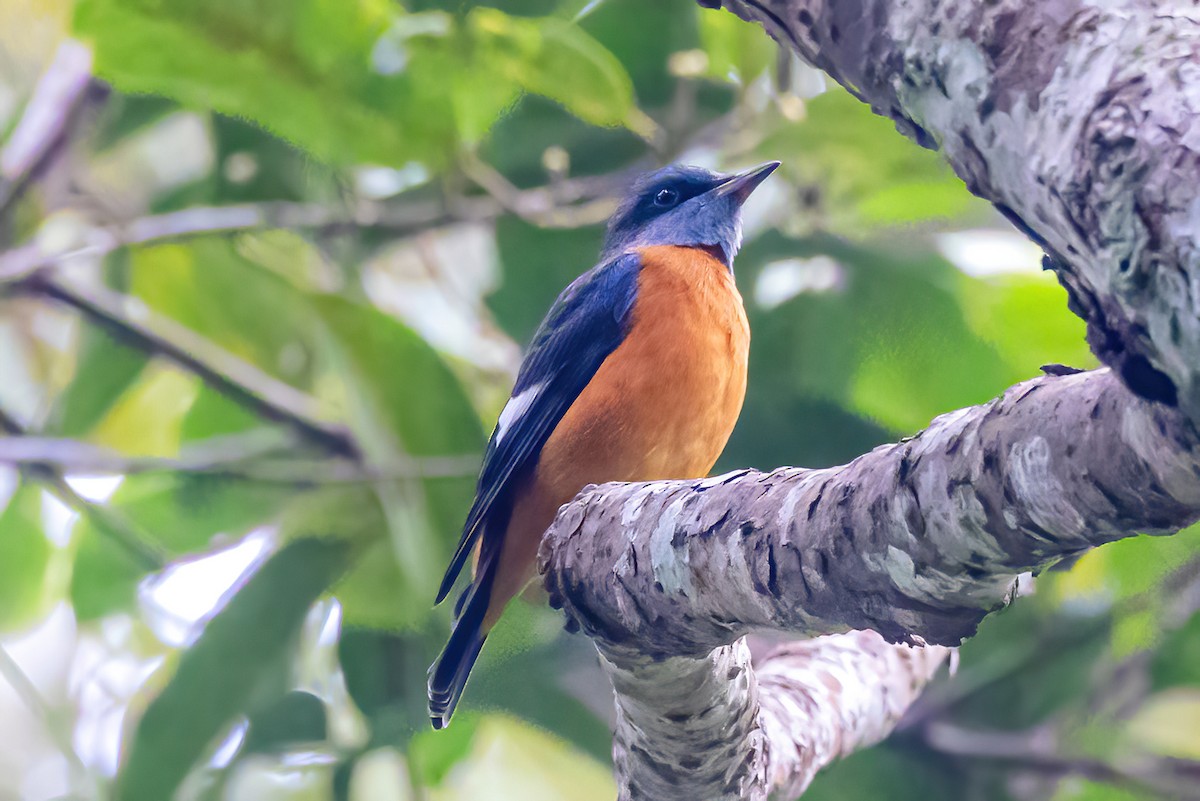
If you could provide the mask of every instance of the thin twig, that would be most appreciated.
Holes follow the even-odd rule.
[[[266,419],[287,425],[307,440],[332,453],[354,459],[358,457],[358,448],[348,430],[341,425],[320,419],[315,399],[233,355],[187,328],[142,306],[137,311],[137,320],[128,311],[132,299],[104,288],[70,286],[58,279],[38,272],[19,283],[14,287],[71,306],[117,338],[147,352],[163,356],[199,377],[211,387]]]
[[[0,437],[0,462],[21,467],[33,465],[53,466],[57,470],[69,475],[128,475],[162,472],[195,473],[241,478],[271,483],[295,484],[302,486],[335,483],[373,483],[404,478],[448,478],[474,476],[479,466],[479,455],[410,458],[396,463],[368,466],[341,460],[305,458],[282,454],[275,458],[264,458],[251,453],[208,452],[194,447],[178,458],[142,457],[129,456],[110,449],[71,439],[28,436]]]
[[[472,154],[468,153],[461,158],[461,167],[468,178],[485,191],[504,209],[533,224],[549,228],[574,228],[601,223],[612,214],[616,206],[615,197],[600,197],[578,205],[563,205],[560,194],[565,182],[556,182],[551,190],[520,190],[496,169]]]
[[[1153,767],[1136,770],[1089,757],[1064,755],[1055,752],[1053,739],[1040,730],[1017,732],[969,729],[945,722],[935,722],[924,727],[924,738],[927,745],[940,753],[966,758],[1010,763],[1026,769],[1056,776],[1076,775],[1093,780],[1151,791],[1173,799],[1200,799],[1194,780],[1184,779],[1172,781],[1172,766],[1164,760],[1152,759]]]
[[[0,152],[0,218],[20,195],[32,176],[65,140],[69,128],[85,98],[92,78],[92,59],[90,49],[75,40],[67,40],[60,46],[54,59],[39,80],[20,120]]]
[[[100,258],[122,247],[157,243],[186,237],[224,234],[268,228],[308,229],[325,234],[361,229],[381,230],[400,236],[455,223],[491,221],[511,212],[544,227],[577,227],[604,219],[597,215],[605,208],[611,210],[614,194],[626,185],[629,175],[625,171],[610,175],[580,178],[557,182],[552,186],[503,193],[505,201],[489,195],[457,197],[451,202],[432,200],[387,204],[361,200],[348,210],[320,203],[269,202],[193,208],[143,217],[112,226],[99,226],[80,235],[83,243],[68,250],[47,251],[35,241],[0,254],[0,283],[20,281],[43,269],[80,257]]]
[[[145,570],[149,572],[160,570],[167,565],[168,557],[164,550],[156,545],[152,536],[133,521],[113,508],[90,501],[74,490],[59,471],[52,465],[30,462],[21,467],[23,475],[41,484],[67,506],[89,520],[99,533],[110,538],[124,549]],[[0,429],[13,436],[25,436],[25,428],[4,410],[0,408]]]

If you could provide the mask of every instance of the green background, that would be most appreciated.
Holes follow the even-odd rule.
[[[731,170],[778,158],[784,166],[752,201],[737,276],[753,329],[747,406],[718,468],[833,465],[919,429],[937,414],[985,401],[1049,363],[1094,366],[1063,292],[1015,233],[940,162],[745,22],[680,0],[524,0],[508,3],[360,0],[59,0],[0,7],[0,137],[10,137],[37,78],[65,36],[85,42],[108,93],[90,100],[63,164],[24,193],[0,224],[0,245],[65,239],[169,212],[254,203],[285,224],[145,243],[74,268],[70,280],[108,289],[302,393],[321,419],[344,424],[363,448],[361,469],[247,410],[177,366],[35,298],[0,295],[0,407],[35,433],[109,448],[131,465],[90,502],[72,496],[43,471],[4,472],[0,536],[0,799],[571,799],[613,798],[608,731],[611,697],[588,643],[539,602],[514,604],[489,645],[451,729],[433,734],[425,716],[425,670],[446,636],[449,610],[430,603],[473,493],[473,471],[531,333],[559,290],[594,262],[612,195],[635,172],[680,159]],[[822,773],[807,799],[1170,799],[1200,768],[1200,534],[1173,537],[1118,542],[1048,574],[963,648],[955,676],[938,679],[893,738]],[[255,567],[189,617],[162,606],[181,574],[244,544]],[[151,570],[118,544],[124,535],[161,554],[168,567]],[[301,210],[317,210],[339,224],[286,225]]]

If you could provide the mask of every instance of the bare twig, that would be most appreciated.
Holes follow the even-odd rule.
[[[155,544],[152,536],[133,521],[113,508],[89,501],[74,490],[55,466],[42,463],[30,462],[22,466],[22,473],[43,485],[63,503],[88,519],[101,534],[110,538],[126,551],[144,570],[152,572],[162,569],[168,562],[165,552]],[[4,410],[0,408],[0,429],[13,436],[25,436],[25,428]]]
[[[84,243],[63,251],[48,251],[35,241],[0,254],[0,283],[19,281],[36,272],[74,258],[87,257],[99,258],[123,247],[148,244],[195,236],[215,235],[270,228],[308,229],[327,234],[360,229],[382,230],[400,236],[454,223],[490,221],[511,212],[545,227],[575,227],[600,221],[598,209],[611,207],[613,195],[625,185],[630,175],[624,173],[559,181],[553,186],[505,193],[505,203],[492,196],[457,197],[451,202],[431,200],[391,204],[360,201],[347,210],[320,203],[270,202],[194,208],[143,217],[110,227],[99,226],[81,235]]]
[[[69,127],[85,97],[92,78],[91,70],[92,62],[91,52],[85,45],[69,39],[61,45],[54,59],[39,81],[21,119],[0,152],[0,218],[4,215],[13,202],[18,198],[32,176],[64,140]]]
[[[1056,737],[1052,731],[1039,729],[1017,732],[967,729],[950,723],[938,721],[924,727],[924,741],[930,748],[944,754],[972,759],[1010,763],[1021,768],[1059,777],[1073,775],[1097,781],[1151,791],[1172,799],[1199,799],[1200,793],[1193,778],[1173,776],[1172,766],[1162,760],[1150,758],[1147,764],[1126,766],[1088,757],[1061,754],[1057,750]]]
[[[479,457],[475,455],[411,458],[397,463],[367,466],[346,461],[323,458],[307,458],[284,454],[269,459],[252,452],[236,452],[224,447],[210,449],[194,447],[178,458],[135,457],[77,440],[29,436],[0,437],[0,462],[17,466],[48,465],[66,474],[79,475],[127,475],[158,472],[198,473],[242,478],[257,481],[305,486],[332,483],[372,483],[403,478],[435,478],[472,476],[478,471]]]
[[[549,228],[573,228],[601,223],[609,218],[617,205],[614,197],[602,197],[577,205],[564,205],[561,201],[561,194],[564,182],[556,182],[552,191],[520,190],[496,169],[469,152],[462,157],[461,166],[464,172],[474,183],[487,192],[504,209],[533,224]]]
[[[309,396],[222,349],[189,329],[142,306],[136,310],[136,320],[129,310],[131,299],[103,288],[70,286],[58,279],[38,272],[19,283],[15,287],[74,308],[118,338],[144,351],[164,356],[200,378],[211,387],[266,419],[287,425],[307,440],[336,455],[357,458],[358,449],[350,433],[343,426],[320,419],[316,401]]]

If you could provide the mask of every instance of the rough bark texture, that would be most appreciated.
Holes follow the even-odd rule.
[[[797,688],[820,686],[810,666],[784,656],[769,657],[752,669],[743,635],[766,628],[813,637],[866,628],[897,644],[954,646],[973,634],[984,615],[1005,605],[1019,574],[1042,569],[1060,558],[1137,532],[1172,532],[1200,518],[1200,445],[1179,410],[1134,396],[1108,369],[1065,376],[1047,376],[1015,386],[990,404],[943,415],[906,442],[882,446],[841,468],[740,471],[706,480],[604,485],[587,489],[561,513],[542,545],[541,558],[551,601],[598,644],[617,692],[618,720],[614,754],[626,798],[763,798],[782,788],[798,789],[828,760],[882,736],[928,676],[945,649],[914,658],[905,645],[881,646],[843,668],[824,703],[812,703]],[[846,640],[811,640],[807,654],[837,665],[839,656],[819,654],[823,644],[843,654]],[[817,747],[812,738],[829,730],[843,732],[840,747]]]
[[[1041,245],[1089,329],[1089,343],[1111,370],[1042,378],[1018,385],[990,404],[942,416],[912,440],[879,448],[840,468],[738,472],[708,480],[590,487],[562,511],[542,546],[541,561],[552,600],[596,642],[617,691],[618,722],[613,750],[623,799],[759,799],[802,792],[816,768],[885,734],[952,646],[973,633],[983,616],[1005,604],[1018,575],[1085,549],[1140,532],[1170,533],[1200,517],[1200,264],[1200,125],[1200,13],[1192,3],[1145,0],[726,0],[725,5],[827,71],[923,146],[940,148],[965,182]],[[760,628],[812,637],[753,664],[743,637]]]
[[[1072,308],[1087,320],[1092,350],[1142,396],[1182,405],[1193,420],[1200,411],[1200,280],[1195,268],[1200,252],[1200,201],[1195,192],[1200,165],[1200,10],[1192,0],[954,0],[728,0],[724,6],[742,17],[761,22],[770,34],[840,81],[923,146],[939,148],[970,190],[991,202],[1045,249],[1072,298]]]

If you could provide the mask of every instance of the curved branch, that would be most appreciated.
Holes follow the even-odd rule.
[[[984,615],[1006,604],[1018,574],[1042,569],[1064,556],[1143,531],[1172,532],[1200,518],[1200,442],[1180,411],[1137,398],[1107,369],[1067,376],[1046,376],[1013,387],[993,402],[938,417],[926,430],[904,442],[880,447],[843,467],[818,470],[785,467],[769,473],[745,470],[706,480],[604,485],[587,489],[562,511],[543,542],[540,559],[551,601],[598,644],[616,686],[621,720],[614,749],[626,798],[762,798],[782,790],[797,791],[811,778],[813,725],[779,725],[772,710],[805,707],[803,688],[815,682],[812,665],[768,661],[751,671],[742,636],[765,628],[812,637],[869,628],[893,643],[955,645],[973,634]],[[815,713],[821,722],[867,720],[855,712],[914,697],[943,653],[926,650],[900,675],[873,660],[900,658],[895,651],[869,651],[860,665],[881,668],[874,681],[858,681],[862,693],[833,697]],[[643,793],[641,779],[692,764],[710,766],[702,786],[664,784]],[[835,754],[882,736],[893,719],[880,707],[866,729],[835,727],[847,741]],[[816,660],[841,658],[811,640]],[[898,675],[909,690],[899,694],[884,682]],[[683,715],[671,699],[676,692],[692,713]],[[685,735],[695,725],[708,735]],[[690,769],[688,783],[704,772]]]
[[[553,602],[595,640],[617,689],[618,725],[614,750],[623,798],[759,798],[802,790],[816,764],[814,730],[838,720],[839,751],[870,741],[888,728],[884,705],[910,698],[930,674],[924,663],[896,672],[910,691],[897,693],[880,674],[814,708],[807,693],[820,669],[770,659],[752,668],[742,637],[757,628],[814,636],[871,628],[889,641],[954,645],[973,633],[983,616],[1005,604],[1018,573],[1040,570],[1061,557],[1141,531],[1172,532],[1200,517],[1200,198],[1200,66],[1200,14],[1185,2],[1052,0],[909,0],[700,0],[762,23],[770,34],[825,71],[923,146],[941,149],[960,177],[1046,250],[1097,355],[1115,370],[1042,378],[1016,386],[990,404],[945,415],[912,440],[876,449],[840,469],[745,471],[699,482],[664,482],[589,488],[564,509],[542,543],[541,566]],[[827,637],[808,642],[817,658],[837,654],[844,641]],[[865,666],[911,652],[941,658],[928,650],[863,656]],[[864,730],[850,710],[876,712]],[[777,726],[776,709],[793,710],[787,726]]]
[[[940,149],[971,191],[989,201],[1045,250],[1071,298],[1072,309],[1087,321],[1091,347],[1140,396],[1182,406],[1193,421],[1200,415],[1200,295],[1196,271],[1200,257],[1200,126],[1200,10],[1185,0],[995,0],[986,4],[964,0],[855,0],[723,0],[726,7],[743,18],[760,22],[772,36],[827,72],[922,146]]]

